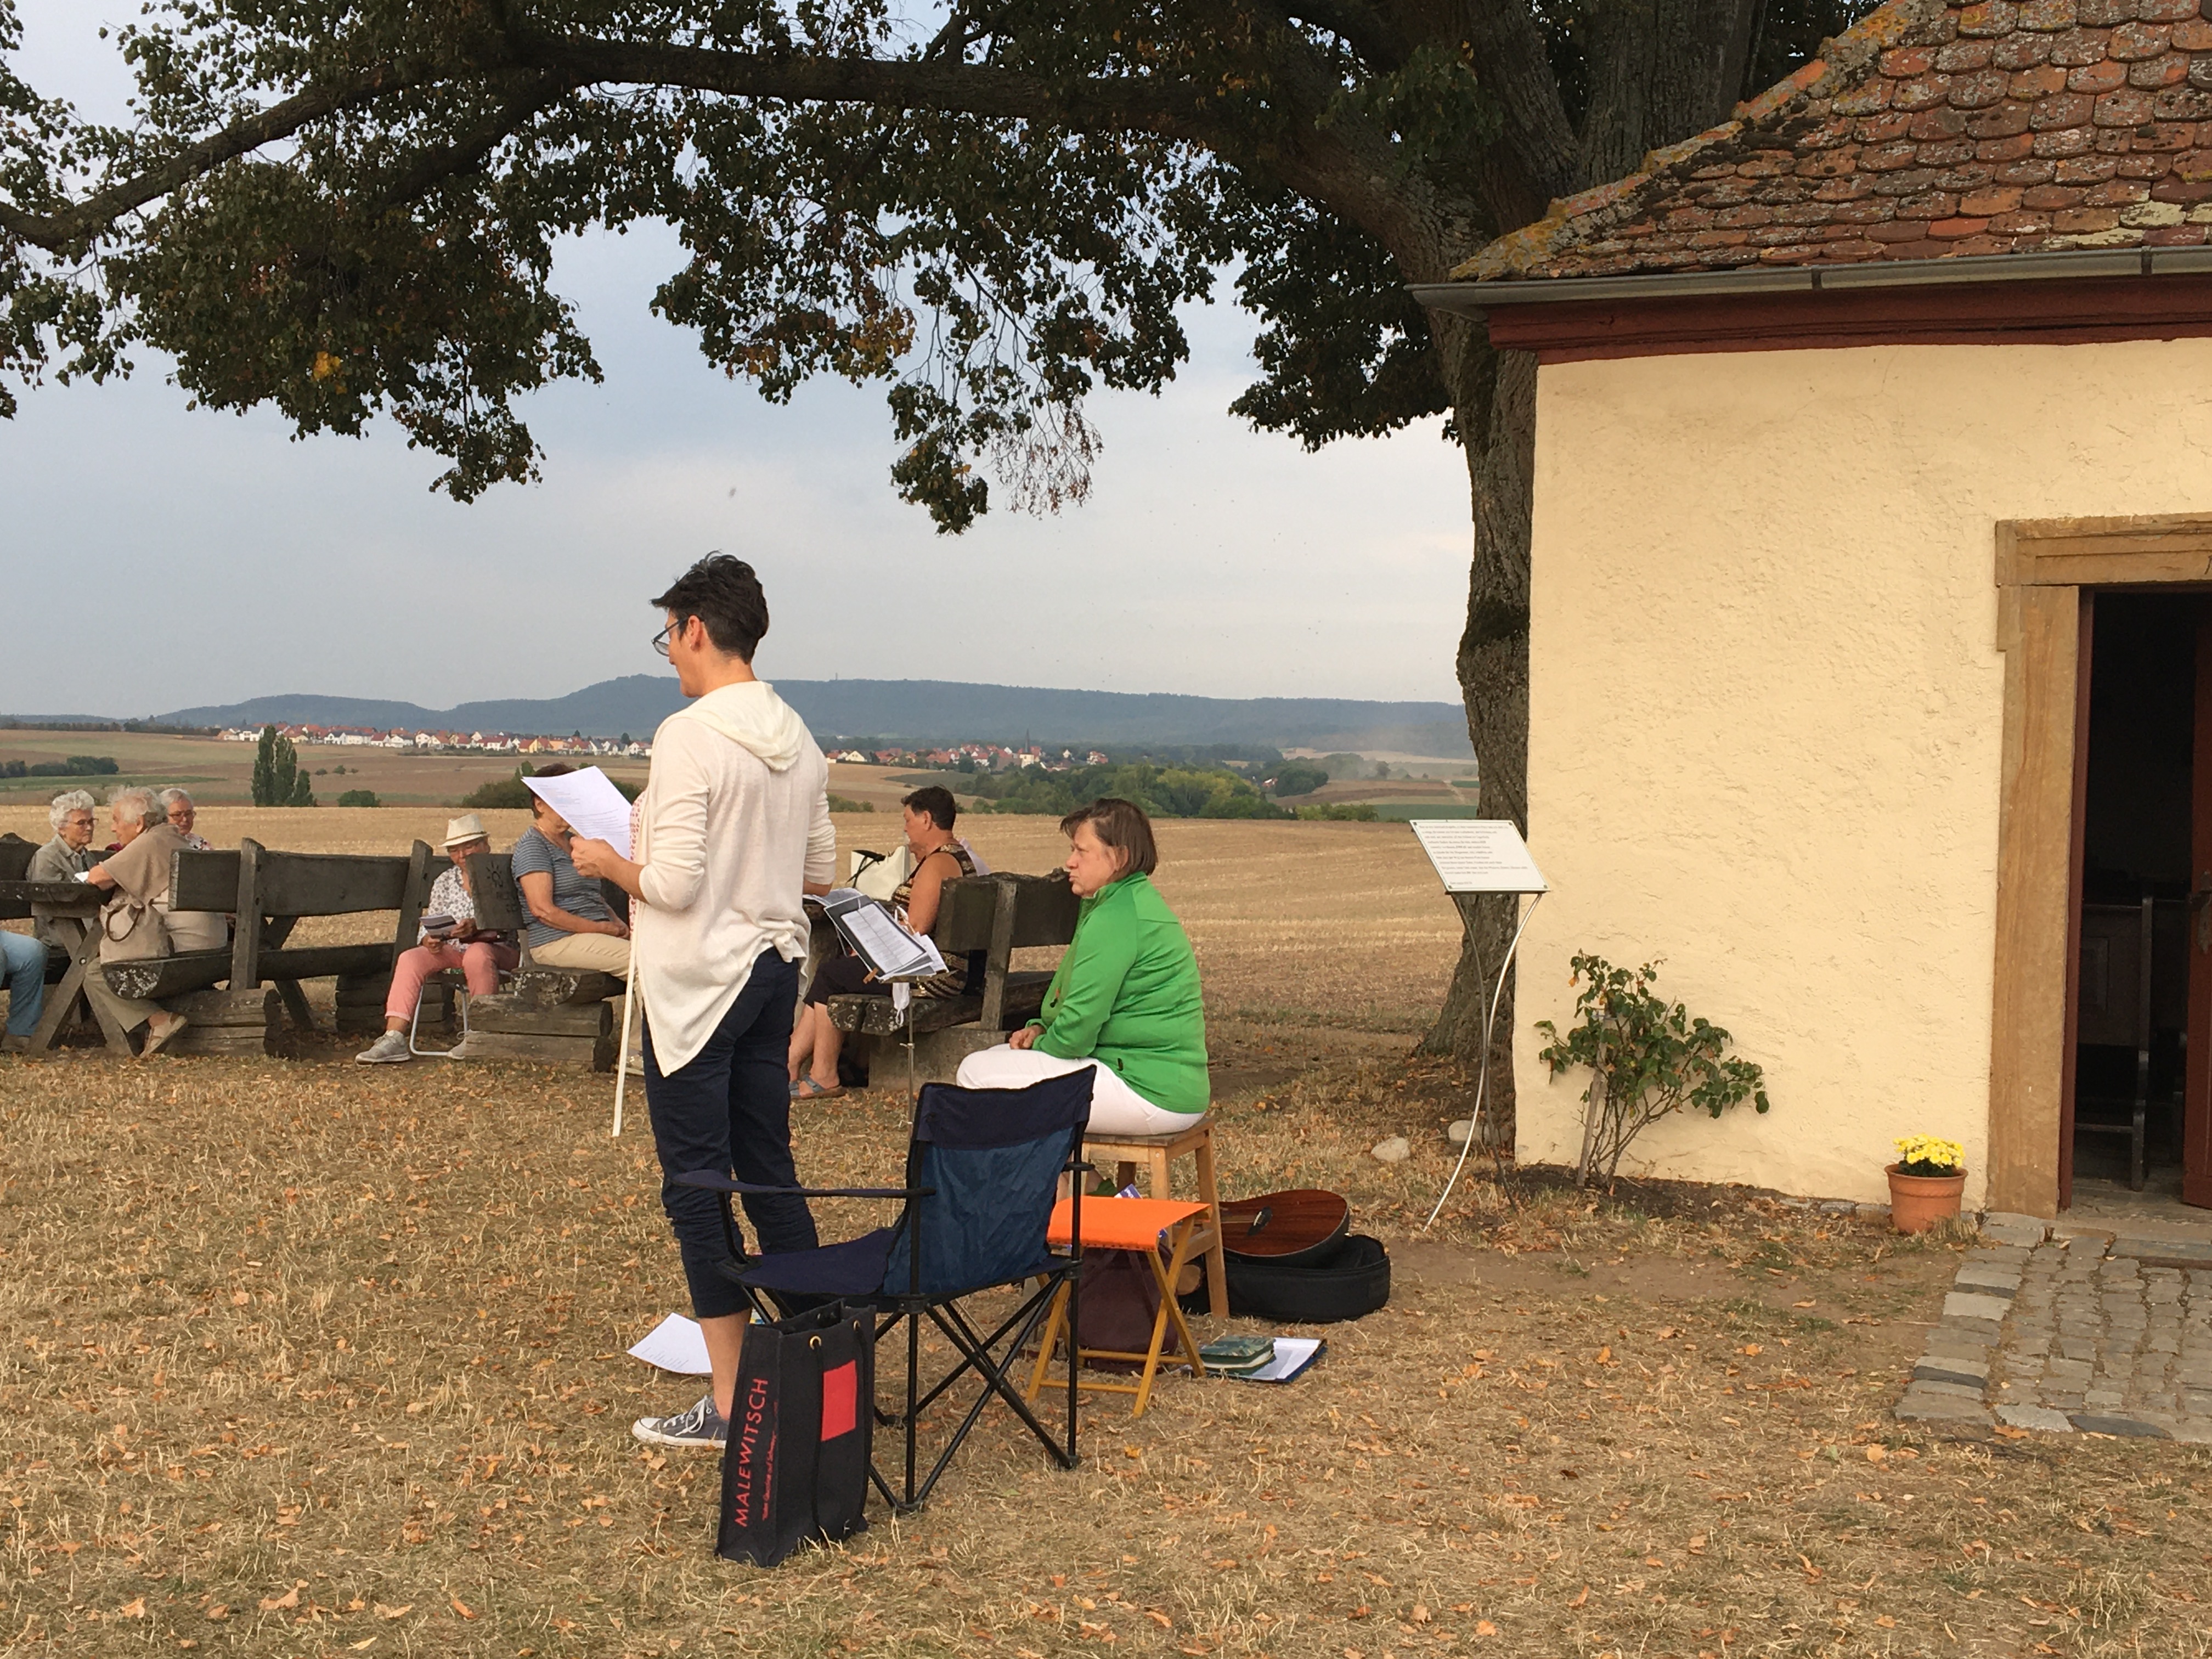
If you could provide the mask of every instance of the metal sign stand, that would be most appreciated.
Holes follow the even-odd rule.
[[[1494,1026],[1504,981],[1529,919],[1548,887],[1515,825],[1508,820],[1413,820],[1409,824],[1450,896],[1489,893],[1530,896],[1532,902],[1522,910],[1503,959],[1486,1008],[1476,1097],[1467,1141],[1422,1230],[1426,1232],[1439,1215],[1484,1127],[1487,1084],[1492,1066]]]

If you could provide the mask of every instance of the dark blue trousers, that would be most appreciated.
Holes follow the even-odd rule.
[[[744,1312],[748,1305],[741,1287],[729,1275],[730,1252],[723,1231],[718,1194],[674,1183],[673,1175],[704,1170],[724,1172],[750,1184],[799,1186],[790,1142],[787,1053],[798,990],[797,968],[770,949],[756,959],[744,987],[700,1053],[672,1075],[659,1069],[648,1021],[644,1054],[648,1111],[663,1174],[662,1200],[673,1227],[696,1317],[709,1318]],[[812,1249],[818,1243],[815,1224],[804,1198],[744,1195],[743,1205],[762,1254]]]

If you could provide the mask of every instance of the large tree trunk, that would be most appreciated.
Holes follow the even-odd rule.
[[[1460,425],[1470,472],[1474,538],[1468,616],[1455,663],[1480,770],[1481,810],[1486,817],[1507,818],[1528,834],[1528,619],[1536,362],[1528,353],[1491,353],[1474,325],[1452,321],[1468,333],[1457,355],[1453,388],[1455,408],[1480,411],[1485,418]],[[1480,896],[1458,901],[1466,930],[1462,956],[1440,1016],[1422,1045],[1425,1052],[1451,1054],[1472,1065],[1483,1061],[1483,1029],[1504,955],[1517,919],[1519,902],[1510,896]],[[1510,1059],[1514,998],[1510,977],[1498,1000],[1489,1059],[1492,1069],[1485,1112],[1488,1132],[1510,1145],[1515,1097]]]
[[[1529,833],[1528,764],[1532,497],[1537,362],[1528,353],[1491,353],[1481,325],[1437,314],[1432,323],[1468,462],[1474,500],[1474,539],[1468,617],[1455,665],[1480,769],[1481,811]],[[1590,100],[1577,135],[1577,153],[1537,171],[1550,178],[1570,177],[1578,189],[1630,173],[1648,150],[1696,133],[1725,118],[1742,80],[1755,0],[1610,0],[1592,11],[1588,65]],[[1511,1058],[1516,996],[1510,975],[1498,1002],[1489,1054],[1483,1054],[1483,1028],[1504,956],[1517,921],[1520,901],[1503,896],[1461,901],[1466,928],[1461,958],[1442,1011],[1419,1050],[1492,1066],[1486,1109],[1491,1132],[1510,1146],[1516,1114]],[[1509,226],[1518,202],[1510,197],[1490,204]]]

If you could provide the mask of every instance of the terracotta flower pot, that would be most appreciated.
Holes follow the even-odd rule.
[[[1966,1170],[1942,1176],[1921,1176],[1901,1174],[1897,1164],[1885,1166],[1892,1197],[1891,1212],[1893,1226],[1900,1232],[1915,1233],[1929,1231],[1940,1220],[1960,1214]]]

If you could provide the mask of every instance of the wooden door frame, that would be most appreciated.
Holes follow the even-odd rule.
[[[1999,650],[2005,655],[1987,1194],[1989,1209],[2055,1217],[2060,1199],[2060,1127],[2070,1080],[2080,819],[2086,708],[2083,589],[2212,585],[2212,515],[2152,515],[2141,517],[2000,521],[1995,529]]]

